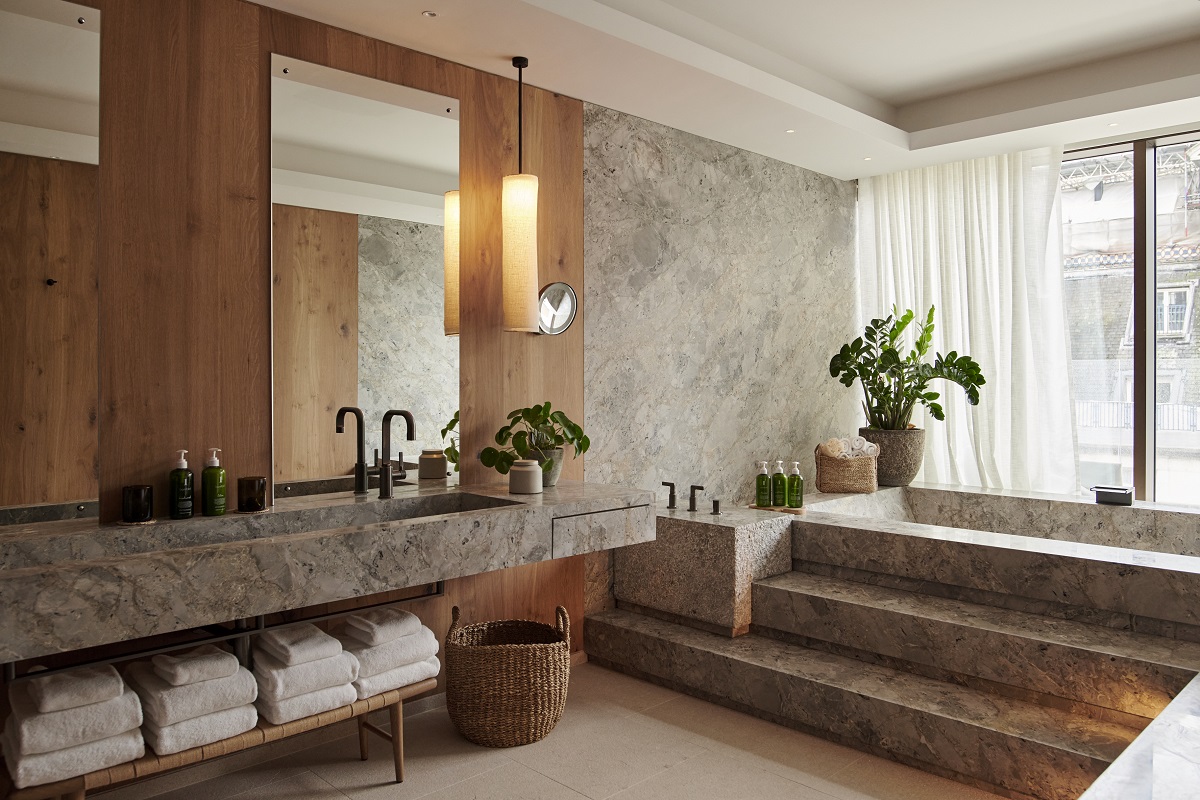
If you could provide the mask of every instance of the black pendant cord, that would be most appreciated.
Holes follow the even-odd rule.
[[[518,70],[518,173],[523,174],[523,69],[528,66],[528,58],[519,56],[513,58],[512,63]]]

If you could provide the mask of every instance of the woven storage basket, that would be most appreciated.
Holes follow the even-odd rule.
[[[458,606],[452,609],[452,623],[445,639],[446,693],[447,711],[462,736],[477,744],[494,747],[508,747],[528,744],[544,738],[557,724],[565,706],[570,668],[569,618],[565,607],[556,607],[557,628],[543,623],[523,620],[494,621],[461,626]]]
[[[877,466],[878,456],[863,456],[845,459],[830,457],[821,453],[819,447],[815,450],[816,470],[816,483],[818,491],[825,493],[874,493],[877,489]]]

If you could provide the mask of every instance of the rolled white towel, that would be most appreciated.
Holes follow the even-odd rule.
[[[350,683],[304,694],[278,701],[272,701],[261,697],[256,704],[260,715],[272,724],[281,724],[317,714],[353,703],[357,698],[355,687]]]
[[[868,443],[863,436],[854,436],[849,439],[850,446],[850,450],[855,453],[863,453]]]
[[[232,676],[237,671],[239,664],[236,656],[212,644],[208,644],[178,655],[162,654],[154,656],[151,660],[155,673],[166,682],[174,686],[178,686]]]
[[[186,720],[251,703],[257,698],[258,687],[253,675],[241,666],[232,676],[174,687],[160,678],[148,663],[138,662],[130,665],[126,671],[126,678],[141,699],[145,717],[161,728]]]
[[[879,446],[874,443],[868,442],[864,450],[864,455],[870,457],[879,456]]]
[[[346,650],[357,658],[360,665],[358,678],[368,678],[399,667],[427,660],[439,653],[439,642],[431,630],[422,625],[418,632],[372,647],[368,646],[344,633],[339,638]]]
[[[440,663],[438,658],[435,656],[427,660],[400,667],[366,678],[361,678],[354,682],[354,688],[357,692],[358,699],[365,699],[392,689],[410,685],[429,678],[436,677],[440,672]]]
[[[0,743],[14,785],[19,789],[63,780],[110,767],[140,758],[145,754],[144,741],[139,728],[107,738],[48,753],[29,755],[18,754],[7,727]]]
[[[422,626],[420,620],[410,612],[391,607],[384,607],[349,616],[345,620],[345,633],[369,646],[377,646],[418,632]]]
[[[258,715],[254,705],[249,704],[187,720],[160,728],[152,722],[147,722],[142,730],[146,743],[160,756],[179,752],[233,737],[251,730],[257,725]]]
[[[258,636],[257,645],[268,652],[287,667],[334,656],[342,651],[342,645],[331,636],[310,623],[302,624],[265,632]]]
[[[287,667],[261,648],[255,648],[254,674],[259,686],[259,698],[276,702],[318,690],[352,683],[360,674],[358,658],[348,652],[340,652],[336,656]]]
[[[124,691],[124,684],[117,670],[111,665],[81,667],[68,671],[31,679],[29,683],[29,693],[39,712],[52,712],[101,702],[119,697]]]
[[[124,693],[112,699],[79,707],[44,713],[38,712],[26,681],[9,685],[9,696],[12,712],[9,721],[14,747],[22,755],[47,753],[107,738],[138,728],[143,720],[142,708],[137,695],[122,683]]]

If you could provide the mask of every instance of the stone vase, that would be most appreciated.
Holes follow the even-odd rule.
[[[548,457],[554,459],[554,464],[549,471],[543,471],[543,486],[547,488],[554,487],[557,483],[561,474],[564,462],[564,448],[559,448],[543,451],[536,449],[532,449],[529,454],[536,459],[540,465],[544,463]]]
[[[925,429],[913,428],[905,430],[886,430],[870,428],[859,428],[859,435],[879,447],[878,466],[878,484],[882,486],[908,486],[920,470],[923,460],[925,440]]]

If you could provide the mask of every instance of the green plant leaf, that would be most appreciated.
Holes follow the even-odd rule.
[[[498,464],[500,455],[500,451],[493,447],[485,447],[480,453],[479,458],[481,462],[485,467],[492,468]]]

